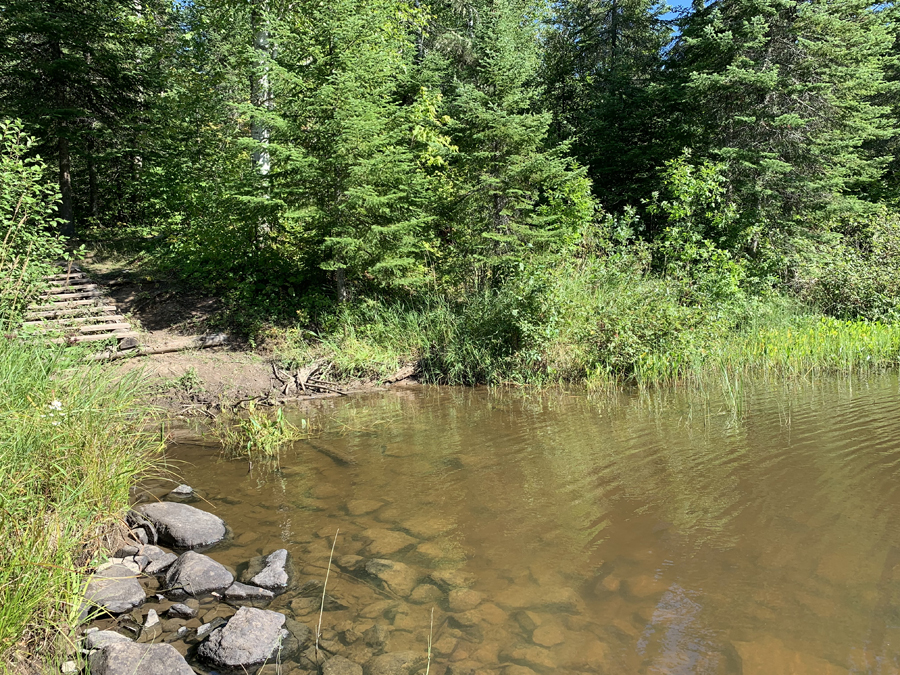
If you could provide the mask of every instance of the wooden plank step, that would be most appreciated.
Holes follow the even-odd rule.
[[[41,311],[57,309],[67,309],[77,307],[83,307],[91,305],[99,305],[100,296],[89,299],[77,299],[54,303],[39,305],[30,305],[26,310],[33,311]]]
[[[100,341],[114,338],[117,339],[131,338],[129,337],[137,338],[140,333],[132,331],[117,332],[89,335],[79,335],[66,338],[56,338],[50,341],[56,344],[89,342]]]
[[[114,306],[107,306],[95,305],[92,307],[82,307],[70,309],[53,309],[45,311],[31,311],[26,313],[25,319],[30,320],[40,318],[49,318],[79,315],[83,316],[98,312],[109,313],[115,313],[119,310]]]
[[[105,332],[110,333],[117,333],[123,331],[129,331],[132,326],[128,323],[119,323],[99,324],[84,326],[61,326],[50,323],[40,327],[32,326],[28,327],[27,333],[31,335],[42,334],[54,334],[63,333],[67,335],[86,334]]]
[[[55,292],[61,288],[77,288],[93,284],[91,280],[87,278],[76,278],[67,280],[63,279],[55,280],[47,280],[51,288],[49,292]]]
[[[77,289],[70,289],[62,288],[57,291],[41,296],[45,300],[55,301],[85,298],[92,297],[101,297],[102,293],[98,289],[95,284],[92,288],[85,287],[85,290]]]
[[[63,273],[45,276],[44,280],[51,282],[58,281],[64,282],[67,280],[86,280],[87,276],[81,272],[73,272],[70,274]]]
[[[63,318],[44,320],[25,321],[22,325],[25,326],[53,324],[57,324],[61,326],[71,326],[89,322],[106,321],[117,322],[125,320],[125,315],[113,314],[112,315],[90,316],[67,318]]]

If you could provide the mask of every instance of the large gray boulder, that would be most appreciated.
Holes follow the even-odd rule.
[[[234,580],[233,576],[224,566],[205,555],[192,551],[187,551],[168,569],[165,579],[166,585],[172,595],[198,595],[223,590],[231,586]]]
[[[201,643],[198,649],[198,656],[204,661],[218,668],[231,669],[242,669],[261,664],[270,659],[275,655],[288,633],[283,627],[286,617],[278,612],[248,607],[241,607],[225,626],[212,632],[207,640]]]
[[[289,582],[289,552],[285,549],[280,549],[266,556],[259,556],[250,560],[247,568],[240,576],[242,582],[276,592],[285,590]]]
[[[391,591],[403,597],[408,597],[418,584],[419,576],[418,572],[405,564],[384,559],[374,559],[367,562],[365,569],[372,576],[379,580]]]
[[[170,644],[138,644],[131,642],[115,642],[95,651],[89,657],[90,673],[96,675],[194,675],[194,671],[187,663],[182,655]]]
[[[208,546],[222,540],[226,534],[226,527],[223,520],[212,514],[183,503],[171,502],[156,502],[141,505],[136,508],[137,513],[153,524],[160,542],[182,549],[190,549]]]
[[[129,638],[117,632],[109,630],[96,630],[86,634],[84,640],[85,649],[91,650],[100,649],[108,645],[118,642],[132,642]]]
[[[411,675],[427,663],[426,655],[418,652],[406,651],[404,652],[393,652],[374,657],[368,663],[365,670],[366,675]]]
[[[82,610],[82,617],[86,616],[94,608],[100,608],[111,614],[117,615],[131,610],[141,605],[145,599],[145,592],[136,578],[135,571],[123,565],[114,564],[98,570],[90,579],[85,592],[85,604]]]

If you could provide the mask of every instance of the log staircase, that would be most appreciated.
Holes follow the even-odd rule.
[[[39,302],[28,307],[23,325],[24,332],[49,338],[52,343],[71,345],[80,343],[116,340],[118,349],[123,350],[137,347],[139,333],[134,331],[124,315],[119,313],[113,301],[104,294],[101,286],[91,281],[77,263],[62,263],[59,273],[45,277],[51,288],[43,295]]]

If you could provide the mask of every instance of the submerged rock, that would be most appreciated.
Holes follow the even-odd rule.
[[[369,661],[365,671],[367,675],[410,675],[426,663],[427,659],[424,655],[418,652],[406,651],[404,652],[394,652],[375,657]]]
[[[226,536],[225,522],[219,517],[186,504],[174,502],[157,502],[141,505],[136,508],[137,513],[152,523],[155,528],[159,541],[183,549],[190,549],[208,546],[220,541]]]
[[[451,590],[459,588],[468,588],[475,584],[476,579],[474,575],[460,570],[438,570],[430,573],[430,578],[440,587],[446,590]]]
[[[368,545],[364,552],[366,555],[379,557],[393,554],[401,550],[414,545],[418,543],[417,540],[402,532],[376,528],[372,528],[364,531],[361,535],[364,541],[368,542]]]
[[[182,498],[186,498],[192,496],[194,492],[193,488],[190,485],[182,484],[172,490],[169,494],[170,497]]]
[[[194,675],[194,671],[187,663],[184,658],[171,644],[137,644],[129,641],[110,644],[93,652],[89,658],[90,672],[95,675]]]
[[[403,597],[408,597],[418,583],[419,575],[413,568],[401,563],[383,559],[373,559],[367,563],[365,569],[372,576],[378,579],[391,591]]]
[[[235,669],[248,667],[260,664],[273,657],[289,633],[283,629],[286,617],[281,613],[249,607],[241,607],[225,626],[214,631],[198,648],[198,654],[201,659],[217,667]]]
[[[456,589],[451,591],[448,596],[448,600],[450,609],[455,612],[464,612],[475,608],[481,603],[482,599],[481,593],[468,589]]]
[[[334,656],[325,662],[322,668],[323,675],[363,675],[363,667],[341,656]]]
[[[250,560],[248,567],[240,576],[242,582],[273,591],[282,591],[287,588],[290,576],[289,571],[290,556],[286,549],[280,549],[266,556],[259,556]]]
[[[85,592],[85,604],[82,608],[82,618],[86,617],[95,606],[112,614],[117,615],[130,611],[144,602],[145,592],[136,578],[133,570],[123,565],[111,565],[98,571],[91,577]]]
[[[171,566],[166,574],[166,584],[172,594],[177,595],[183,594],[196,595],[223,590],[231,586],[234,581],[233,575],[222,565],[207,556],[191,551],[187,551]]]
[[[138,642],[143,643],[154,641],[162,635],[162,626],[156,611],[151,608],[148,612],[144,625],[142,626]]]

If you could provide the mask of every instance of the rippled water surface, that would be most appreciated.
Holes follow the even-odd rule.
[[[865,382],[833,381],[805,386],[756,386],[738,412],[722,399],[691,395],[589,397],[579,393],[528,394],[417,387],[357,398],[325,401],[293,415],[312,417],[324,431],[283,454],[280,470],[269,474],[244,462],[222,460],[216,448],[181,442],[170,449],[184,478],[230,526],[235,539],[208,554],[233,568],[251,557],[285,546],[294,556],[298,584],[323,578],[336,529],[335,559],[350,555],[405,562],[424,583],[433,570],[459,570],[470,575],[476,593],[453,607],[426,586],[410,598],[385,592],[345,559],[328,581],[336,606],[324,614],[325,637],[339,643],[375,624],[389,629],[388,650],[424,650],[434,606],[434,673],[498,673],[508,663],[540,673],[807,674],[900,673],[900,397],[896,378],[887,376]],[[278,598],[271,607],[315,626],[319,605],[292,592]],[[375,649],[347,639],[346,656],[362,663]]]

